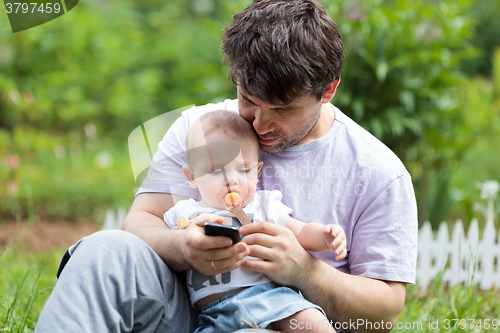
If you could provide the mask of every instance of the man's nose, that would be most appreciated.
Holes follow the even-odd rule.
[[[252,124],[254,128],[254,129],[258,135],[263,135],[267,133],[272,131],[274,129],[273,126],[272,111],[268,110],[263,110],[263,109],[259,107],[257,109],[254,114],[254,118]]]

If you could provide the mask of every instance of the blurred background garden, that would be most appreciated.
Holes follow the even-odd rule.
[[[65,15],[43,25],[13,34],[6,13],[0,11],[0,225],[25,222],[32,226],[45,222],[102,224],[107,210],[131,206],[137,186],[131,166],[127,143],[128,135],[143,123],[166,112],[193,104],[199,105],[236,97],[235,86],[226,82],[227,68],[221,63],[220,32],[231,20],[231,15],[247,6],[251,0],[132,0],[110,1],[84,0]],[[419,208],[419,223],[429,220],[435,230],[442,221],[453,222],[461,218],[466,226],[476,216],[481,230],[486,220],[481,212],[474,209],[476,203],[482,202],[477,184],[490,179],[500,181],[499,155],[500,151],[500,0],[320,0],[339,27],[346,55],[341,82],[333,103],[393,149],[403,161],[413,177]],[[0,275],[10,271],[9,277],[0,279],[0,328],[23,331],[31,329],[53,283],[53,271],[64,251],[57,249],[34,258],[22,251],[14,251],[23,244],[11,244],[12,251],[0,255]],[[28,288],[27,299],[12,305],[18,298],[18,291]],[[500,304],[488,305],[488,310],[500,317]],[[469,294],[465,291],[465,305],[470,303]],[[43,275],[36,275],[46,263]],[[419,304],[420,295],[412,299]],[[25,269],[34,265],[30,274]]]

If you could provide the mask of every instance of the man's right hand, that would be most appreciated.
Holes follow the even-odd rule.
[[[224,242],[231,241],[226,237],[206,236],[202,227],[205,222],[202,217],[198,217],[192,225],[184,230],[174,230],[169,228],[163,220],[163,214],[175,204],[171,194],[162,193],[142,193],[137,196],[123,224],[122,229],[134,233],[146,242],[162,259],[172,271],[181,271],[194,268],[204,275],[213,275],[230,271],[242,265],[249,252],[248,245],[240,243],[228,247]],[[175,201],[188,198],[178,197]],[[212,259],[216,268],[212,268]]]
[[[227,237],[223,236],[206,236],[203,227],[206,222],[223,223],[223,217],[210,214],[200,214],[183,233],[185,246],[183,248],[184,256],[188,261],[190,266],[202,274],[208,276],[225,273],[233,270],[241,266],[250,251],[247,245],[241,242],[233,245],[231,240]]]

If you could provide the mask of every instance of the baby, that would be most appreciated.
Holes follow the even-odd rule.
[[[203,115],[189,129],[186,136],[187,166],[183,166],[183,172],[192,188],[198,189],[203,200],[199,201],[192,199],[180,201],[163,215],[168,227],[177,228],[176,221],[183,217],[197,221],[208,219],[206,213],[229,217],[234,216],[229,210],[226,195],[234,192],[242,199],[241,206],[244,212],[256,222],[265,221],[284,226],[292,231],[301,245],[307,250],[316,252],[334,250],[336,260],[344,259],[346,244],[344,232],[340,226],[333,224],[305,223],[290,217],[291,210],[281,202],[282,194],[278,191],[256,191],[259,172],[263,164],[259,159],[259,147],[256,135],[251,125],[234,111],[215,111]],[[187,283],[192,305],[200,308],[199,325],[195,332],[230,332],[247,327],[247,323],[264,328],[271,328],[283,331],[290,331],[294,328],[301,327],[308,328],[307,332],[334,332],[321,308],[304,299],[297,289],[277,285],[263,274],[242,268],[238,268],[230,272],[212,276],[205,276],[193,269],[187,272]],[[230,224],[242,226],[234,217]],[[247,257],[250,261],[259,259]]]

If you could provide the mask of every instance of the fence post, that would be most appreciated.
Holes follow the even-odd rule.
[[[435,275],[434,269],[432,266],[432,260],[433,256],[434,246],[432,229],[430,224],[427,220],[423,225],[418,234],[418,249],[417,272],[417,278],[422,290],[425,289]]]
[[[498,248],[495,244],[495,229],[493,221],[487,221],[483,234],[482,238],[480,242],[478,251],[480,257],[482,274],[481,285],[481,289],[487,289],[492,288],[495,280],[494,273],[494,261],[495,255],[498,256]]]
[[[106,213],[103,225],[101,229],[102,230],[121,229],[121,226],[127,214],[127,210],[123,207],[119,207],[117,211],[116,212],[112,209],[108,209]]]
[[[479,257],[478,248],[479,241],[478,226],[478,221],[474,218],[469,226],[466,241],[466,254],[468,257],[464,258],[466,263],[464,268],[467,277],[466,284],[475,283],[481,280],[482,276],[481,271],[478,270]]]

